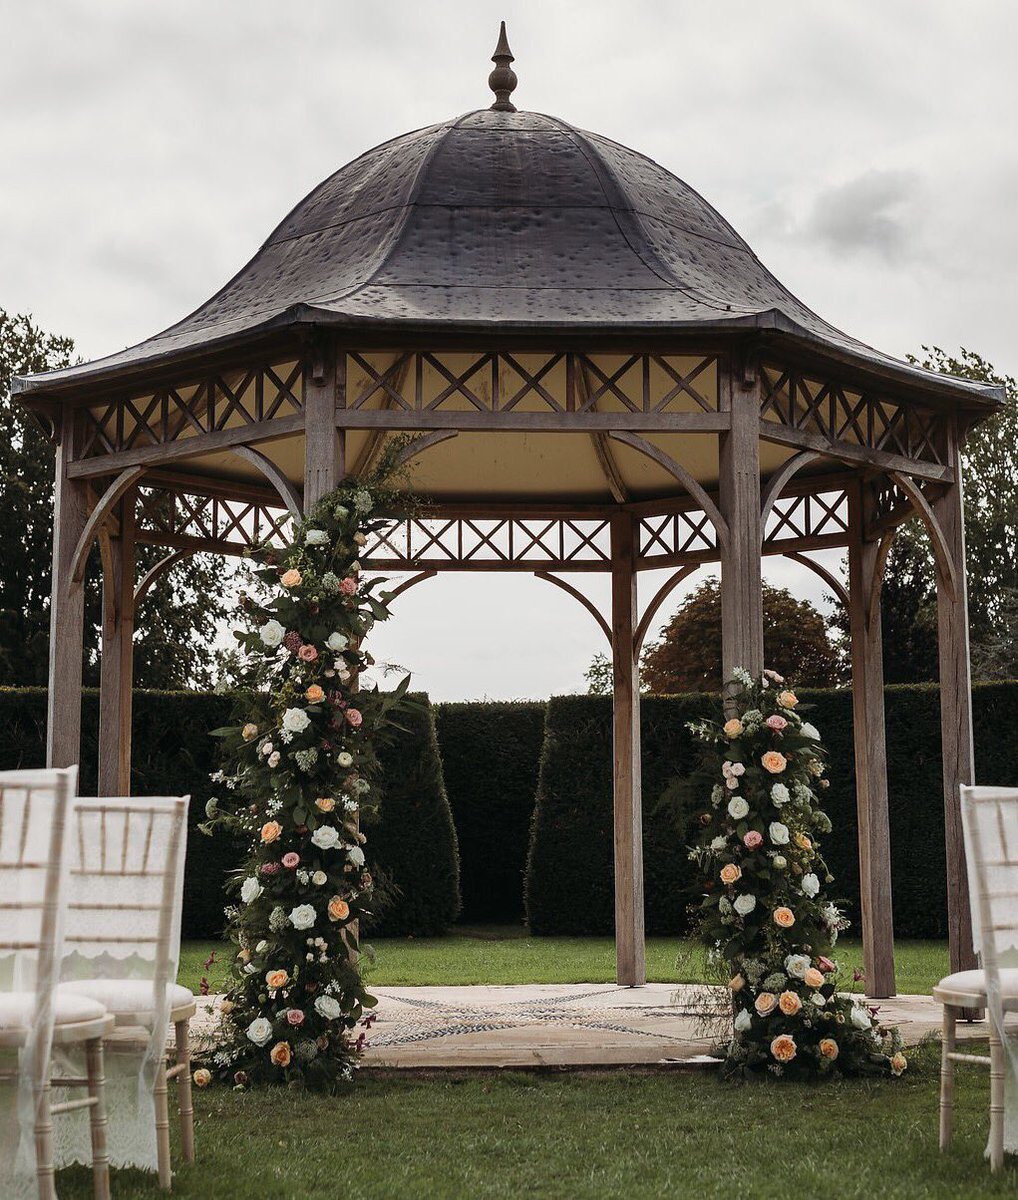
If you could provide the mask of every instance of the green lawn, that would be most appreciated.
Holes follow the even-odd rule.
[[[787,1200],[791,1197],[906,1200],[1014,1195],[1018,1174],[1012,1167],[993,1179],[982,1156],[987,1124],[988,1082],[986,1071],[959,1070],[955,1145],[946,1156],[937,1152],[937,1054],[932,1046],[915,1058],[902,1080],[793,1085],[766,1079],[745,1087],[721,1084],[714,1075],[644,1071],[405,1075],[365,1072],[350,1092],[334,1100],[274,1090],[245,1094],[215,1087],[196,1095],[197,1164],[178,1170],[172,1195],[226,1200],[357,1197],[367,1200],[422,1200],[525,1196],[558,1200],[605,1200],[618,1197],[711,1200]],[[114,1172],[113,1196],[159,1197],[154,1180],[133,1172]],[[66,1200],[84,1200],[92,1194],[88,1173],[80,1168],[58,1174],[59,1194]]]
[[[518,927],[459,928],[452,936],[429,939],[380,939],[374,944],[376,960],[369,973],[370,982],[379,985],[438,985],[593,982],[614,980],[614,947],[611,938],[534,938]],[[897,988],[900,993],[929,993],[933,985],[948,971],[946,942],[902,941],[896,945]],[[691,943],[672,938],[647,939],[647,979],[660,982],[696,982],[699,978],[699,960]],[[197,991],[202,962],[212,950],[228,960],[229,948],[213,942],[190,942],[183,946],[179,976],[181,983]],[[839,958],[849,968],[862,965],[861,942],[845,938],[838,944]],[[224,972],[219,963],[207,973],[213,991],[219,990]]]

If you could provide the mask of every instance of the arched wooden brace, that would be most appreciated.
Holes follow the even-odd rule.
[[[534,576],[555,585],[578,601],[593,617],[611,645],[612,641],[612,631],[607,621],[591,600],[571,584],[552,573],[538,570],[534,572]]]
[[[900,472],[890,472],[890,478],[906,494],[924,525],[930,538],[939,575],[948,594],[953,600],[958,595],[958,576],[953,556],[940,523],[929,502],[912,478]]]
[[[880,600],[885,564],[897,532],[896,527],[885,532],[881,538],[877,548],[868,593],[863,598],[865,605],[865,617],[867,629],[872,628],[874,622],[880,615]]]
[[[395,462],[397,467],[403,466],[422,453],[433,446],[459,436],[459,430],[437,430],[417,437],[401,450]]]
[[[699,482],[676,460],[641,436],[629,431],[609,431],[609,437],[643,454],[655,462],[674,477],[699,505],[715,528],[720,546],[727,546],[729,539],[729,527],[717,506]]]
[[[255,466],[276,489],[292,516],[299,521],[303,519],[303,504],[300,492],[274,463],[258,450],[248,446],[233,447],[234,454]]]
[[[761,498],[761,538],[765,535],[766,524],[775,503],[782,493],[785,486],[801,469],[820,457],[818,452],[804,451],[790,457],[769,480]]]
[[[849,593],[840,580],[819,563],[803,553],[792,551],[786,553],[783,557],[790,559],[806,567],[821,578],[829,587],[848,612],[850,605]]]
[[[650,625],[661,606],[674,589],[680,583],[697,569],[699,564],[681,566],[664,582],[653,597],[638,624],[634,639],[634,654],[638,657]]]
[[[182,549],[173,551],[158,561],[149,569],[135,588],[134,597],[135,606],[139,605],[158,578],[181,560],[196,552],[188,549]]]
[[[135,617],[135,560],[136,490],[131,486],[120,501],[115,536],[112,511],[100,526],[97,535],[102,565],[102,600],[98,748],[98,795],[130,795],[130,771],[133,683],[133,641]]]
[[[143,466],[127,468],[109,485],[91,512],[77,542],[72,559],[69,575],[69,585],[80,584],[83,580],[88,558],[94,539],[118,502],[143,474],[147,468]]]
[[[388,593],[390,600],[393,600],[412,587],[434,577],[439,573],[436,569],[429,569],[412,576],[402,582]]]

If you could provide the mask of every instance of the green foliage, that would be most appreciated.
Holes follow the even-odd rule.
[[[544,702],[451,702],[436,706],[435,712],[445,780],[459,845],[462,921],[473,923],[509,923],[523,917],[523,881],[537,782],[538,765],[544,733],[545,706]]]
[[[365,918],[364,935],[426,937],[444,934],[460,912],[457,836],[446,792],[433,712],[423,695],[416,706],[400,713],[385,744],[380,747],[379,817],[367,825],[371,860],[379,877],[384,879],[389,896],[374,915]]]
[[[721,686],[721,599],[719,579],[710,577],[684,599],[656,641],[642,653],[641,684],[651,694],[668,695],[694,691],[719,691]],[[786,590],[763,583],[764,638],[767,660],[775,664],[775,670],[794,675],[810,686],[830,686],[842,681],[842,665],[839,650],[829,638],[825,618],[808,601],[796,599]]]

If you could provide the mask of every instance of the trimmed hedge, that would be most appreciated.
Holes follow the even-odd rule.
[[[524,913],[524,876],[547,706],[543,701],[445,703],[434,706],[446,786],[459,845],[463,922],[508,924],[522,920]]]
[[[223,928],[224,883],[240,857],[240,847],[220,835],[209,837],[196,830],[205,817],[206,800],[216,791],[208,776],[219,767],[219,743],[207,734],[229,721],[234,701],[230,695],[140,691],[134,692],[132,791],[138,795],[191,795],[185,876],[182,933],[183,938],[215,938]],[[401,933],[438,932],[454,919],[458,906],[455,833],[442,785],[441,766],[430,708],[426,707],[403,723],[408,729],[381,753],[386,773],[382,812],[369,831],[368,852],[405,892],[385,918],[386,930]],[[40,688],[18,689],[0,688],[0,770],[42,766],[45,760],[46,690]],[[83,699],[80,793],[95,794],[97,762],[98,694],[86,689]],[[413,835],[411,855],[417,862],[408,866],[396,848],[408,829]],[[420,822],[426,816],[435,818],[430,837]],[[430,880],[416,868],[420,862],[431,862]]]
[[[611,934],[613,921],[611,766],[611,701],[600,697],[566,697],[550,701],[527,872],[527,911],[532,930],[544,934]],[[898,937],[946,937],[946,883],[939,701],[936,685],[888,687],[886,701],[894,926]],[[683,847],[690,840],[677,831],[694,815],[661,802],[673,774],[688,775],[698,762],[684,723],[700,716],[711,701],[701,696],[647,697],[642,702],[645,886],[647,932],[677,934],[685,928],[685,906],[697,885]],[[810,720],[818,727],[831,754],[831,786],[824,801],[835,828],[824,840],[824,853],[836,881],[832,894],[843,900],[854,925],[858,928],[859,882],[856,841],[851,696],[843,691],[802,691],[803,704],[812,706]],[[1001,736],[1018,699],[1018,683],[978,683],[973,690],[977,781],[989,784],[1018,785],[1018,740]]]

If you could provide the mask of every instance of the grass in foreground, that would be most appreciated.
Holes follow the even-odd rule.
[[[610,937],[538,938],[529,936],[521,927],[459,927],[450,936],[428,939],[380,939],[374,943],[376,960],[369,972],[369,982],[376,985],[439,985],[608,982],[615,979],[615,950]],[[899,993],[927,994],[948,969],[946,941],[900,941],[896,944],[897,984]],[[673,938],[647,939],[647,975],[651,982],[700,982],[700,957],[691,941]],[[222,960],[206,973],[212,990],[221,990],[231,947],[216,942],[189,942],[182,947],[179,981],[197,992],[203,962],[214,949]],[[839,959],[849,968],[862,966],[862,944],[856,939],[843,939],[838,943]]]
[[[955,1145],[945,1156],[937,1151],[938,1058],[929,1046],[900,1081],[852,1081],[809,1086],[763,1080],[747,1086],[723,1085],[713,1075],[639,1072],[522,1074],[509,1073],[405,1075],[364,1072],[349,1092],[332,1100],[273,1089],[244,1095],[217,1087],[196,1095],[197,1164],[181,1168],[174,1179],[174,1196],[233,1200],[356,1196],[368,1200],[516,1197],[606,1200],[613,1197],[766,1200],[824,1196],[837,1200],[940,1200],[1013,1195],[1018,1175],[1013,1167],[992,1178],[982,1155],[987,1133],[988,1080],[985,1071],[958,1071]],[[114,1196],[158,1197],[155,1181],[136,1172],[114,1173]],[[67,1200],[92,1196],[88,1172],[78,1168],[58,1175],[59,1194]]]

